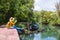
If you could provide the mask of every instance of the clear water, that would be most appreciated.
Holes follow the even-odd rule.
[[[60,35],[59,37],[60,34],[60,32],[59,34],[57,30],[56,32],[56,30],[52,28],[52,30],[49,30],[47,27],[47,31],[42,32],[38,33],[31,34],[27,35],[20,35],[21,40],[60,40]],[[46,26],[45,24],[44,28]],[[59,29],[59,31],[60,31],[60,30]]]

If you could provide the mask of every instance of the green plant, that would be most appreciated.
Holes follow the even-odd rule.
[[[27,26],[22,23],[17,23],[16,26],[20,28],[27,28],[25,27]]]

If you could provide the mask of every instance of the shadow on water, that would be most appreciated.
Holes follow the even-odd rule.
[[[60,35],[60,33],[57,33],[57,31],[56,30],[54,30],[54,28],[51,29],[50,28],[48,29],[47,27],[47,31],[44,32],[40,32],[40,33],[34,33],[34,34],[25,35],[24,33],[23,35],[20,35],[21,40],[60,40],[59,36],[60,37],[59,35]],[[44,25],[47,26],[47,25]],[[50,27],[50,26],[49,27]],[[49,29],[50,29],[50,30]]]

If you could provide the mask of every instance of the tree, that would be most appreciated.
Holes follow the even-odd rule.
[[[32,9],[33,7],[34,0],[0,0],[0,14],[2,14],[0,15],[2,17],[2,21],[0,20],[2,24],[7,22],[10,17],[12,16],[12,17],[16,17],[18,21],[18,22],[23,22],[24,21],[24,22],[29,22],[31,20],[32,21],[33,20],[33,10]],[[2,23],[2,22],[4,22]],[[2,16],[1,15],[2,15]],[[0,19],[1,19],[1,18]]]
[[[17,0],[19,1],[15,4],[18,6],[15,6],[16,11],[17,12],[13,15],[18,18],[16,19],[20,22],[30,22],[28,21],[32,20],[33,16],[33,9],[32,11],[33,5],[33,0]]]
[[[16,6],[14,5],[15,4],[15,0],[0,0],[0,14],[2,14],[0,15],[2,17],[2,21],[0,19],[1,23],[0,24],[2,23],[2,24],[6,23],[11,16],[14,16],[15,10],[14,8]],[[2,15],[2,16],[1,15]],[[3,22],[3,23],[2,23]]]
[[[59,16],[60,18],[60,2],[55,5],[55,6]]]

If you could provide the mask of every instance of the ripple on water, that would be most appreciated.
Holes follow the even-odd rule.
[[[34,39],[32,40],[57,40],[55,37],[51,37],[41,38],[41,33],[37,33],[39,34],[34,34]]]
[[[58,40],[56,38],[52,37],[47,37],[42,40]]]

